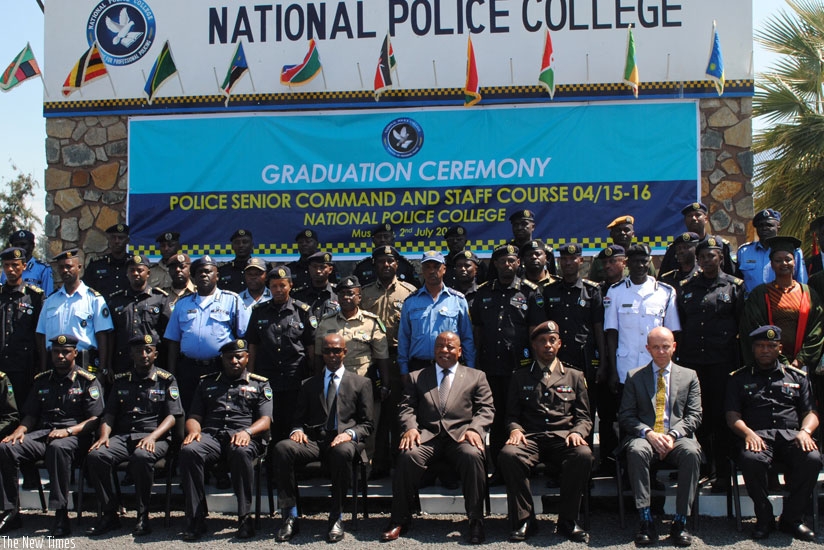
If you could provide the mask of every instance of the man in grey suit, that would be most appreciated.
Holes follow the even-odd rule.
[[[657,327],[649,332],[646,347],[653,361],[645,366],[631,371],[627,376],[618,417],[621,428],[627,434],[623,444],[626,456],[630,481],[641,518],[640,528],[635,538],[636,546],[647,546],[655,543],[658,537],[650,509],[650,466],[655,461],[664,461],[678,468],[676,511],[670,530],[670,541],[677,546],[689,546],[693,540],[684,526],[696,491],[702,457],[702,451],[694,435],[702,420],[700,388],[696,372],[674,364],[671,359],[676,347],[672,332],[664,327]]]
[[[449,460],[457,469],[462,481],[466,511],[469,519],[469,543],[478,545],[485,540],[483,525],[483,496],[485,485],[484,433],[492,423],[495,411],[490,388],[484,373],[457,363],[461,353],[461,341],[454,332],[442,332],[436,338],[434,352],[436,364],[411,373],[405,382],[404,393],[399,411],[399,419],[402,436],[399,445],[401,452],[397,462],[393,482],[393,497],[390,523],[380,540],[387,541],[395,540],[409,528],[412,500],[417,492],[423,472],[432,461],[442,458]]]

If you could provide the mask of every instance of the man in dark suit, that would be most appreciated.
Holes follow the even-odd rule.
[[[635,538],[636,546],[647,546],[655,543],[658,537],[650,510],[650,465],[656,461],[664,461],[678,468],[676,511],[670,530],[670,541],[677,546],[689,546],[693,539],[686,530],[685,523],[696,492],[702,453],[694,434],[701,423],[702,416],[700,386],[695,371],[673,364],[672,359],[676,346],[672,332],[664,327],[657,327],[648,332],[646,348],[652,358],[652,362],[629,373],[626,380],[619,415],[619,423],[626,435],[623,445],[626,455],[630,481],[641,518],[640,528]]]
[[[294,464],[303,464],[322,458],[328,465],[332,480],[332,499],[327,540],[333,543],[344,539],[344,531],[341,519],[342,508],[352,474],[352,465],[356,452],[364,452],[366,439],[373,431],[373,401],[371,380],[346,370],[343,363],[347,348],[344,340],[339,334],[329,334],[323,339],[321,351],[325,367],[324,372],[309,379],[301,386],[290,437],[277,443],[274,453],[278,483],[278,500],[283,513],[284,521],[275,538],[279,542],[290,541],[299,531],[296,504]]]
[[[458,364],[461,353],[461,341],[454,332],[442,332],[436,338],[434,352],[436,364],[411,373],[405,381],[404,395],[399,410],[399,419],[402,435],[399,446],[401,450],[394,473],[392,511],[389,526],[380,539],[386,541],[395,540],[408,529],[411,517],[411,502],[418,490],[422,474],[431,461],[446,458],[455,466],[462,480],[466,511],[469,519],[470,543],[479,544],[485,540],[483,524],[483,497],[485,482],[484,432],[491,426],[495,411],[490,388],[484,373]]]

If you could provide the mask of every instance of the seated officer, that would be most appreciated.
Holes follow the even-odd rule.
[[[574,542],[588,542],[588,533],[575,524],[580,502],[587,487],[594,458],[586,439],[592,430],[586,381],[581,371],[570,368],[556,358],[562,344],[557,323],[549,321],[537,326],[530,334],[532,354],[536,359],[531,366],[518,369],[513,375],[509,388],[507,425],[510,435],[498,456],[498,465],[507,487],[508,514],[513,530],[510,535],[510,541],[523,541],[537,529],[529,478],[530,469],[543,460],[555,462],[561,473],[561,506],[557,530]]]
[[[755,363],[733,372],[727,386],[726,401],[726,419],[731,430],[739,437],[740,452],[736,460],[742,471],[748,494],[752,499],[757,521],[752,537],[757,540],[767,538],[775,526],[772,506],[768,497],[767,471],[775,459],[785,465],[787,488],[790,494],[784,498],[780,529],[803,541],[815,541],[815,533],[803,523],[803,513],[816,483],[821,466],[821,457],[813,436],[819,422],[809,381],[805,372],[780,362],[779,357],[782,350],[780,328],[767,324],[750,333]]]
[[[179,459],[181,482],[185,498],[185,511],[187,525],[182,538],[187,541],[197,540],[205,532],[206,504],[204,485],[204,469],[207,463],[225,458],[231,473],[232,483],[238,502],[239,527],[237,533],[237,538],[251,538],[255,533],[250,513],[252,496],[253,463],[265,450],[272,414],[272,391],[267,379],[247,371],[248,347],[246,340],[239,339],[228,342],[220,348],[223,371],[203,376],[194,396],[186,422],[186,433]]]
[[[128,470],[134,482],[137,505],[137,523],[132,533],[137,537],[151,533],[149,522],[149,502],[154,479],[154,464],[166,455],[169,447],[170,430],[184,413],[179,398],[179,392],[175,378],[168,372],[155,366],[158,341],[156,333],[133,336],[129,341],[132,365],[130,371],[116,375],[100,426],[99,437],[91,447],[87,460],[89,480],[95,489],[98,501],[102,509],[102,515],[97,523],[86,532],[91,536],[97,536],[120,527],[118,513],[120,506],[115,490],[112,470],[124,461],[129,461]]]
[[[0,500],[3,510],[10,512],[4,520],[7,525],[20,526],[18,482],[19,466],[21,462],[32,462],[45,457],[50,480],[49,508],[55,510],[55,521],[51,536],[63,538],[71,534],[67,509],[72,463],[78,448],[80,435],[92,433],[104,408],[101,385],[94,375],[76,365],[77,339],[71,335],[59,335],[51,339],[51,359],[55,369],[42,372],[36,377],[30,394],[23,409],[24,417],[20,425],[0,443]]]

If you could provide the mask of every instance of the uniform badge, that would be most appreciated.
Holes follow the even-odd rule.
[[[100,395],[99,390],[97,386],[91,386],[89,389],[89,394],[91,398],[95,400],[99,398]]]
[[[603,306],[606,308],[610,306],[611,302],[611,298],[609,297],[604,297],[603,300]]]
[[[179,397],[179,390],[177,386],[172,386],[170,387],[169,388],[169,393],[170,397],[174,400],[177,400]]]
[[[81,320],[80,325],[81,327],[85,328],[87,325],[88,324],[86,320]]]
[[[582,307],[586,307],[586,301],[582,298],[580,298],[578,302],[578,305]]]
[[[535,302],[537,306],[542,307],[543,307],[544,303],[543,295],[541,294],[537,294],[535,298]]]
[[[109,311],[108,307],[104,307],[102,311],[102,314],[104,318],[108,318],[110,314]]]
[[[11,382],[9,382],[7,388],[7,395],[11,397],[12,396],[14,396],[14,391]]]
[[[318,324],[318,322],[315,316],[310,316],[309,319],[309,323],[312,327],[313,328],[317,328]]]
[[[271,400],[272,398],[272,391],[270,387],[265,387],[264,390],[264,396],[267,400]]]

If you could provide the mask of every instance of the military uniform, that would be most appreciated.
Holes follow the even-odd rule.
[[[320,319],[329,314],[337,312],[339,308],[336,294],[330,282],[323,288],[317,288],[311,285],[305,287],[293,289],[291,296],[296,300],[304,303],[310,306],[312,314],[316,319]]]
[[[129,340],[137,335],[155,333],[159,335],[164,334],[169,319],[166,309],[168,294],[160,289],[148,287],[143,291],[135,291],[130,288],[119,291],[109,299],[109,305],[114,323],[115,335],[114,349],[112,351],[112,367],[115,373],[123,373],[129,370],[131,362],[129,354]]]
[[[361,294],[362,298],[361,308],[374,314],[382,321],[386,329],[387,340],[389,345],[390,353],[397,353],[398,332],[403,304],[406,299],[417,290],[413,285],[395,278],[389,285],[385,286],[378,280],[362,287]]]
[[[587,439],[592,430],[586,382],[582,373],[556,360],[551,370],[537,362],[518,370],[513,374],[509,390],[506,423],[507,431],[520,430],[527,437],[524,445],[505,445],[499,454],[498,465],[507,486],[508,517],[513,527],[535,515],[529,481],[530,469],[543,461],[552,461],[561,470],[561,506],[559,513],[559,520],[576,520],[581,498],[588,485],[593,462],[593,455],[590,446],[566,446],[565,439],[572,431]]]
[[[445,256],[446,266],[446,272],[444,276],[444,283],[448,286],[454,288],[455,286],[455,278],[456,262],[459,257],[468,257],[464,255],[469,249],[456,252],[451,252]],[[477,266],[475,280],[476,285],[478,281],[482,282],[488,281],[487,276],[488,267],[484,262],[480,260],[476,262]]]
[[[0,323],[2,327],[0,334],[0,369],[7,374],[21,403],[25,402],[32,384],[34,375],[39,366],[37,362],[36,327],[45,297],[45,293],[37,287],[26,283],[13,287],[4,283],[0,289]]]
[[[224,458],[228,464],[234,491],[238,501],[238,516],[242,518],[250,513],[252,499],[253,461],[266,449],[265,440],[253,437],[247,447],[230,445],[231,436],[250,427],[259,418],[272,416],[272,390],[266,378],[244,370],[237,379],[229,379],[224,372],[204,375],[197,389],[187,417],[198,417],[202,432],[200,441],[195,440],[181,448],[179,459],[181,483],[185,497],[185,512],[188,519],[203,519],[206,514],[206,497],[204,487],[204,468],[207,463]]]
[[[51,266],[35,258],[31,258],[26,262],[26,266],[22,275],[23,282],[43,290],[45,294],[44,298],[48,296],[54,292],[53,271]],[[5,273],[0,273],[0,283],[5,284],[6,280]]]
[[[15,510],[19,507],[18,474],[20,463],[35,461],[45,456],[51,487],[49,494],[49,508],[56,510],[67,509],[72,462],[81,444],[77,433],[63,438],[48,439],[51,430],[69,428],[90,418],[102,416],[104,408],[102,387],[94,375],[76,366],[65,376],[61,376],[53,369],[36,375],[32,389],[23,409],[23,415],[37,420],[32,429],[26,432],[24,439],[16,444],[0,443],[0,474],[2,485],[0,502],[4,510]],[[83,449],[84,454],[88,445],[87,440]]]
[[[678,272],[679,269],[675,254],[675,241],[667,247],[664,257],[661,262],[659,270],[662,274],[660,280],[664,280],[665,274],[674,271]],[[734,275],[736,270],[736,265],[732,259],[730,242],[726,239],[721,238],[722,244],[722,258],[721,271],[730,275]],[[663,281],[669,283],[669,281]]]
[[[129,461],[129,470],[135,482],[138,516],[148,513],[150,497],[154,478],[154,464],[166,455],[170,441],[170,433],[156,441],[154,453],[135,447],[141,440],[152,433],[168,415],[176,416],[178,422],[183,422],[183,409],[180,402],[177,384],[173,374],[153,366],[145,377],[133,370],[116,375],[104,412],[106,422],[112,429],[108,446],[102,446],[90,452],[87,458],[88,475],[104,513],[116,513],[119,506],[113,480],[113,468],[125,461]]]
[[[218,280],[217,285],[220,289],[234,292],[239,294],[246,289],[246,284],[244,274],[244,270],[248,263],[248,259],[244,260],[234,259],[225,263],[218,267]]]
[[[588,280],[579,278],[574,285],[569,285],[559,278],[546,285],[542,291],[543,302],[547,320],[552,320],[558,325],[562,346],[558,353],[558,357],[564,364],[583,371],[588,379],[592,379],[598,358],[594,335],[595,325],[603,325],[604,311],[601,291],[598,284]]]
[[[126,273],[126,264],[133,255],[128,252],[123,259],[116,259],[109,254],[91,261],[86,267],[84,273],[83,281],[87,286],[96,290],[108,301],[115,293],[128,289],[130,285]]]
[[[701,271],[700,267],[696,264],[689,272],[683,272],[678,269],[675,269],[667,272],[663,272],[659,278],[660,282],[670,285],[676,290],[676,293],[680,293],[681,288],[680,283],[691,278],[695,275],[700,273]]]
[[[8,435],[19,423],[20,419],[14,387],[9,377],[4,372],[0,371],[0,439]]]
[[[170,288],[172,284],[172,279],[169,270],[169,266],[162,262],[162,260],[155,263],[150,269],[150,274],[148,282],[149,286],[164,289]]]
[[[417,288],[421,286],[420,280],[413,264],[403,256],[398,256],[398,266],[396,276],[398,280],[411,284]],[[370,256],[357,263],[353,269],[353,273],[358,279],[362,285],[369,284],[377,280],[377,276],[372,257]]]
[[[321,349],[324,338],[330,334],[338,334],[343,338],[346,344],[347,350],[343,363],[347,370],[361,376],[367,376],[374,359],[388,359],[389,355],[385,327],[379,318],[371,312],[359,309],[356,315],[348,319],[339,312],[327,314],[320,322],[315,332],[315,348],[316,352]]]

